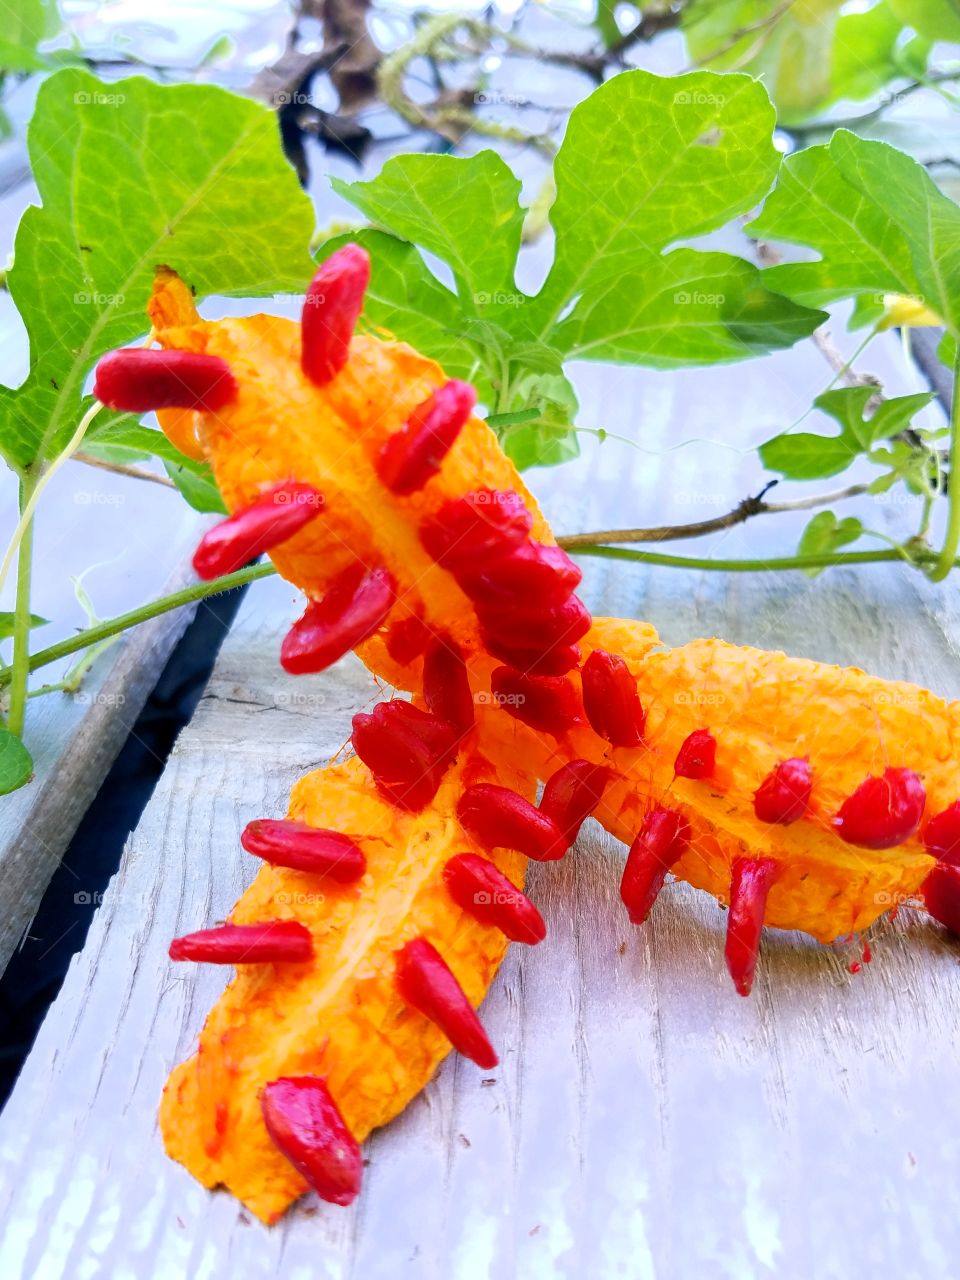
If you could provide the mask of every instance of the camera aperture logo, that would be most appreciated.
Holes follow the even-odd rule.
[[[727,701],[725,693],[690,690],[685,691],[681,690],[674,695],[674,703],[679,706],[704,707],[716,707],[721,706]]]
[[[123,105],[126,100],[126,95],[122,93],[111,93],[100,91],[80,91],[74,94],[73,100],[76,105],[118,107]]]
[[[476,905],[519,905],[526,900],[522,893],[511,893],[503,891],[492,892],[481,890],[473,894],[473,900]]]
[[[684,90],[676,92],[673,99],[674,105],[722,107],[726,101],[726,95],[699,91]]]
[[[494,693],[481,690],[474,695],[474,702],[478,705],[490,705],[500,707],[521,707],[526,701],[526,695],[519,693]]]
[[[722,307],[725,303],[726,299],[724,294],[718,293],[710,293],[695,290],[691,292],[682,290],[674,293],[673,299],[674,305],[681,306]]]

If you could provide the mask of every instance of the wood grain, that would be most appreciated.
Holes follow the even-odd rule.
[[[75,696],[57,692],[29,700],[24,736],[34,762],[34,776],[26,786],[0,800],[0,971],[17,947],[85,811],[130,732],[171,651],[194,613],[190,608],[157,617],[125,634],[99,658]],[[37,649],[71,635],[84,621],[70,577],[99,564],[108,571],[88,576],[84,582],[104,616],[112,616],[195,581],[187,554],[196,541],[199,518],[174,495],[135,480],[77,468],[56,478],[47,508],[40,510],[36,557],[37,587],[34,610],[54,623],[33,633]],[[34,673],[30,687],[61,681],[74,658]],[[113,524],[119,511],[133,526],[119,541]],[[125,504],[135,501],[139,510],[134,515]],[[107,498],[98,511],[96,499]],[[78,878],[76,892],[85,891]]]
[[[208,1194],[162,1155],[154,1114],[166,1071],[188,1052],[225,976],[203,966],[184,972],[165,960],[169,937],[224,917],[255,869],[237,839],[248,818],[282,812],[292,780],[342,748],[352,712],[379,696],[374,682],[351,658],[323,676],[292,680],[275,663],[281,634],[299,607],[291,587],[273,581],[256,584],[222,652],[205,699],[178,744],[0,1123],[4,1276],[67,1280],[80,1276],[489,1277],[844,1277],[870,1268],[909,1278],[950,1273],[958,1241],[956,1116],[959,949],[910,912],[874,931],[874,962],[854,977],[847,969],[860,951],[819,947],[788,933],[767,936],[754,998],[738,999],[722,967],[723,910],[683,884],[669,885],[646,930],[627,926],[616,893],[623,850],[590,823],[572,858],[532,869],[531,892],[549,922],[548,942],[532,951],[513,948],[483,1010],[503,1065],[487,1076],[454,1055],[404,1116],[369,1141],[365,1193],[350,1211],[305,1201],[272,1231],[258,1225],[224,1194]],[[713,633],[925,681],[948,695],[960,694],[956,596],[903,571],[738,577],[587,563],[586,597],[593,610],[651,618],[671,642]],[[754,440],[798,411],[824,371],[806,348],[741,370],[711,370],[691,378],[589,372],[579,387],[595,423],[629,431],[650,453],[588,441],[581,471],[533,476],[558,529],[705,512],[749,492],[755,478],[731,450],[705,445],[669,452],[672,443],[689,438]],[[760,542],[757,527],[714,540],[726,556],[769,544],[772,555],[792,546],[799,528],[777,517]],[[909,387],[891,344],[884,376]],[[717,405],[740,416],[740,428],[715,421]],[[912,514],[890,506],[891,524]]]

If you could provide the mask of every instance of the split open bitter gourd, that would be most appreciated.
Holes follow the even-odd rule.
[[[162,428],[184,453],[208,460],[231,516],[204,537],[194,561],[199,575],[211,579],[268,552],[280,574],[304,591],[308,605],[283,642],[279,660],[289,673],[317,673],[353,649],[379,678],[405,693],[353,717],[352,758],[306,775],[295,785],[287,815],[250,822],[241,844],[264,863],[227,923],[176,939],[172,958],[233,964],[237,973],[206,1020],[195,1055],[174,1070],[164,1091],[160,1121],[167,1151],[207,1187],[223,1185],[268,1223],[309,1187],[334,1204],[349,1204],[361,1187],[360,1141],[404,1109],[452,1046],[487,1069],[498,1061],[476,1012],[510,941],[534,945],[545,937],[544,921],[522,890],[526,861],[562,858],[590,813],[629,847],[620,892],[631,922],[641,926],[669,873],[729,903],[726,962],[739,993],[751,990],[763,925],[803,930],[824,942],[864,929],[894,903],[916,898],[949,927],[960,926],[960,705],[864,673],[706,639],[667,649],[643,621],[591,617],[575,592],[581,578],[490,430],[473,412],[474,391],[405,344],[355,331],[371,267],[363,249],[348,244],[321,266],[306,296],[301,323],[265,315],[204,322],[186,285],[168,268],[159,271],[149,309],[157,348],[114,351],[97,366],[96,395],[121,411],[158,410]]]

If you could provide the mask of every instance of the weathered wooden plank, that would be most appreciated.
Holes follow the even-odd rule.
[[[188,609],[155,618],[128,633],[99,658],[76,695],[54,693],[29,700],[24,734],[36,767],[32,782],[0,800],[0,970],[5,966],[31,921],[45,889],[87,807],[131,729],[175,643],[192,616]],[[71,579],[90,570],[84,582],[102,617],[114,616],[194,580],[187,557],[196,540],[199,520],[171,490],[76,465],[54,477],[36,520],[34,612],[53,621],[33,634],[37,648],[69,636],[85,622]],[[8,537],[16,521],[15,492],[7,477],[0,526]],[[72,660],[36,672],[31,685],[61,681]]]
[[[875,962],[855,978],[846,968],[853,956],[783,933],[768,938],[754,999],[736,998],[722,967],[723,914],[712,899],[672,884],[645,931],[626,926],[616,893],[622,850],[590,824],[572,859],[532,869],[531,888],[551,931],[544,947],[512,950],[483,1009],[503,1064],[488,1076],[453,1056],[403,1117],[371,1140],[365,1193],[350,1211],[307,1203],[268,1232],[223,1195],[209,1195],[162,1155],[154,1120],[165,1072],[188,1051],[224,976],[204,969],[175,973],[164,957],[170,935],[224,916],[254,869],[236,841],[245,821],[283,808],[293,779],[343,746],[351,712],[377,695],[353,659],[321,677],[291,681],[274,662],[281,634],[298,607],[290,587],[267,581],[252,589],[194,721],[182,736],[0,1123],[4,1275],[35,1277],[262,1274],[307,1277],[564,1275],[845,1277],[872,1264],[908,1278],[948,1273],[958,1242],[955,1074],[958,1048],[957,948],[909,912],[875,932]],[[671,377],[605,371],[581,379],[586,422],[628,432],[654,454],[588,441],[579,469],[532,477],[557,525],[566,529],[707,514],[738,500],[758,479],[735,451],[705,445],[664,453],[680,439],[740,436],[744,448],[798,416],[824,375],[818,354],[806,348],[750,367]],[[593,609],[651,618],[671,642],[714,633],[926,681],[946,694],[960,694],[955,595],[898,570],[801,577],[687,574],[590,562],[585,596]],[[789,550],[802,520],[776,518],[715,540],[725,555]],[[891,344],[883,372],[892,391],[910,385]],[[720,405],[738,417],[739,433],[715,419]],[[890,505],[894,525],[911,513]]]

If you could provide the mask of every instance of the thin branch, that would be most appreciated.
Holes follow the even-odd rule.
[[[796,0],[785,0],[778,8],[749,24],[744,25],[735,31],[715,50],[691,63],[691,69],[699,68],[724,56],[745,38],[751,35],[764,32],[775,25],[793,6]],[[749,56],[754,56],[752,48]]]
[[[828,505],[854,497],[867,494],[870,490],[870,485],[860,482],[829,493],[775,503],[765,504],[765,513],[787,512],[812,509]]]
[[[775,503],[765,502],[765,495],[777,481],[771,481],[760,494],[746,498],[724,515],[693,523],[621,530],[611,530],[582,533],[559,538],[558,543],[567,550],[578,550],[605,544],[654,543],[693,538],[720,531],[739,525],[758,515],[813,509],[865,494],[870,488],[865,484],[857,484],[829,493]]]
[[[668,7],[660,11],[651,11],[643,14],[633,28],[626,32],[605,51],[606,58],[620,59],[635,43],[648,43],[664,32],[677,28],[681,23],[684,6],[674,8]]]
[[[851,361],[846,360],[832,341],[829,330],[822,326],[812,333],[812,341],[830,365],[837,377],[847,387],[855,387],[870,386],[876,388],[878,403],[883,398],[879,382],[874,374],[859,374],[853,367]]]
[[[168,477],[138,466],[119,463],[111,463],[81,451],[73,455],[75,461],[94,468],[110,472],[131,478],[143,480],[163,486],[176,489],[176,485]]]
[[[902,99],[924,89],[932,89],[936,92],[939,85],[960,80],[960,70],[955,69],[932,73],[918,80],[912,80],[901,89],[891,93],[884,93],[882,100],[877,106],[859,115],[837,118],[826,118],[801,127],[788,130],[792,136],[802,138],[821,132],[834,132],[839,129],[848,129],[853,131],[882,117],[891,107],[899,105]]]

